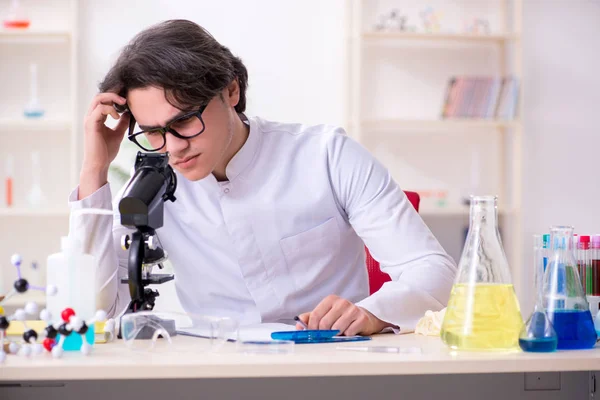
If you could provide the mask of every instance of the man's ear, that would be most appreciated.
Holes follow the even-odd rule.
[[[238,103],[240,98],[240,89],[238,79],[237,81],[237,78],[230,83],[226,89],[227,91],[227,100],[231,107],[235,107]]]

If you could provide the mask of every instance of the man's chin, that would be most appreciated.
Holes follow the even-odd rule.
[[[179,174],[183,176],[185,178],[191,181],[197,181],[205,178],[212,172],[210,171],[205,169],[193,170],[187,170],[183,171],[176,168]]]

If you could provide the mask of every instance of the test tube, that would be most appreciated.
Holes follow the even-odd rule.
[[[592,288],[592,295],[596,296],[600,296],[600,286],[599,282],[600,278],[600,235],[592,235],[592,259],[591,266],[590,270],[591,274],[590,284]]]
[[[543,244],[543,248],[542,252],[543,256],[543,268],[544,272],[545,272],[548,262],[548,258],[549,248],[550,234],[545,234],[542,236]]]
[[[588,266],[591,266],[590,241],[590,236],[583,235],[579,237],[578,246],[578,255],[577,259],[579,272],[581,275],[581,279],[583,288],[586,295],[592,295],[592,289],[588,283]]]
[[[6,161],[5,172],[6,174],[5,179],[5,183],[6,205],[7,207],[11,207],[13,204],[13,186],[14,162],[12,154],[8,154]]]
[[[579,234],[574,234],[572,238],[572,246],[571,248],[575,259],[577,263],[576,267],[578,271],[578,273],[581,279],[581,277],[582,273],[579,267],[580,265],[580,261],[579,263],[580,257],[578,247],[579,240],[578,235]]]

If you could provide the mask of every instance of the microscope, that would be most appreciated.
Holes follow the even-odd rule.
[[[121,240],[122,249],[129,251],[128,266],[128,278],[120,280],[122,284],[128,284],[131,300],[124,314],[153,310],[158,291],[145,287],[152,284],[161,284],[174,279],[173,275],[167,274],[153,274],[152,269],[157,265],[161,270],[168,254],[160,247],[156,230],[163,226],[164,206],[165,201],[176,201],[174,194],[177,184],[176,175],[168,163],[169,153],[146,153],[138,152],[135,163],[135,171],[124,192],[118,206],[122,225],[134,229],[131,235],[124,235]],[[170,334],[175,332],[173,321],[166,321],[162,326],[166,328]]]

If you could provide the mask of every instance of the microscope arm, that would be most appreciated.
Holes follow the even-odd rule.
[[[135,312],[139,310],[138,306],[144,301],[144,288],[142,280],[142,265],[144,258],[144,243],[142,231],[137,230],[132,233],[129,251],[128,272],[129,281],[128,281],[131,300],[130,307],[134,307],[130,311]]]

